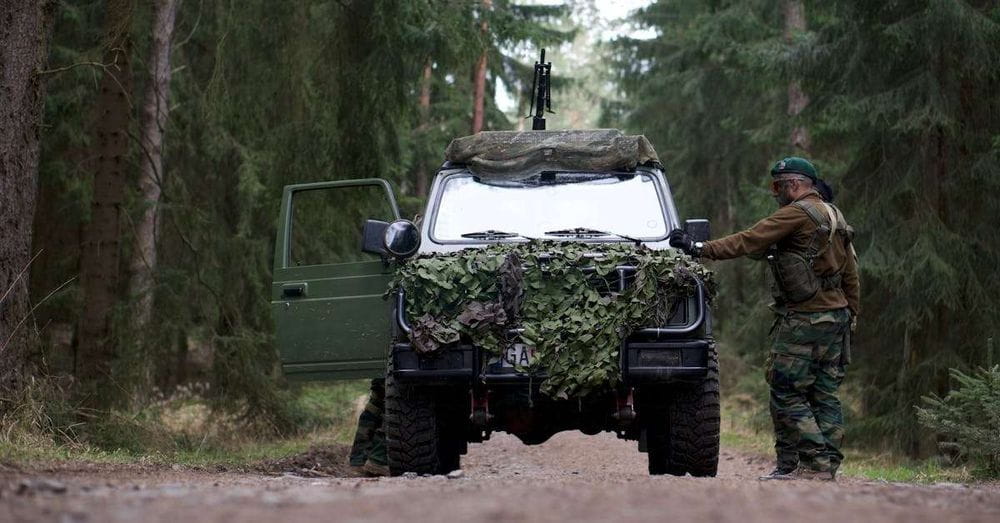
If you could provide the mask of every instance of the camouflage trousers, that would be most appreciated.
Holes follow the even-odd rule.
[[[820,471],[837,470],[844,456],[840,450],[844,434],[844,422],[842,408],[837,392],[842,382],[849,359],[850,312],[847,308],[821,312],[790,312],[780,315],[776,321],[773,345],[766,366],[766,379],[770,386],[770,411],[774,427],[778,468],[790,470],[800,466]]]
[[[363,411],[359,416],[357,428],[349,459],[352,466],[363,466],[368,460],[374,464],[385,466],[387,462],[383,424],[383,414],[385,403],[385,379],[372,379],[369,397]]]

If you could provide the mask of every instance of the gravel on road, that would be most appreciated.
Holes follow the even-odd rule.
[[[842,478],[836,483],[813,481],[758,482],[757,478],[771,467],[768,459],[723,448],[718,478],[650,477],[646,472],[646,456],[637,452],[635,443],[618,440],[611,434],[591,436],[570,432],[559,434],[541,446],[526,446],[510,435],[498,434],[482,445],[471,445],[461,472],[447,476],[382,478],[348,478],[334,457],[345,449],[336,447],[262,465],[247,472],[193,470],[175,466],[80,464],[50,464],[29,469],[0,465],[0,521],[102,522],[107,521],[190,523],[195,522],[334,521],[731,521],[743,523],[780,520],[821,522],[894,521],[1000,521],[1000,486],[947,484],[925,485],[901,484]]]

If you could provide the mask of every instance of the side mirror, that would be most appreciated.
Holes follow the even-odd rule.
[[[367,220],[364,225],[362,233],[362,243],[361,250],[364,252],[374,254],[381,256],[385,256],[387,252],[384,247],[384,240],[386,229],[390,226],[388,222],[376,220]]]
[[[709,220],[705,219],[690,219],[685,221],[685,230],[691,237],[694,242],[703,242],[710,239],[710,227]]]
[[[396,220],[388,225],[384,231],[383,247],[385,251],[397,258],[405,258],[411,256],[416,253],[420,245],[420,235],[419,230],[415,224],[408,220]]]

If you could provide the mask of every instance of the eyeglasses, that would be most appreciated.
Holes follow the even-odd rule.
[[[790,179],[773,179],[770,183],[770,187],[772,191],[777,192],[781,190],[783,186],[794,181]]]

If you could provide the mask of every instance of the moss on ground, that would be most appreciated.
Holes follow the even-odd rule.
[[[325,384],[307,384],[294,387],[288,396],[301,419],[301,428],[296,434],[274,435],[256,429],[253,422],[210,408],[208,401],[196,395],[186,394],[165,398],[137,412],[111,412],[74,425],[59,427],[54,430],[41,430],[29,423],[11,423],[0,437],[0,463],[23,464],[42,461],[49,462],[83,461],[113,464],[152,464],[209,467],[238,468],[299,453],[318,445],[348,444],[353,437],[357,412],[369,387],[366,379]]]

